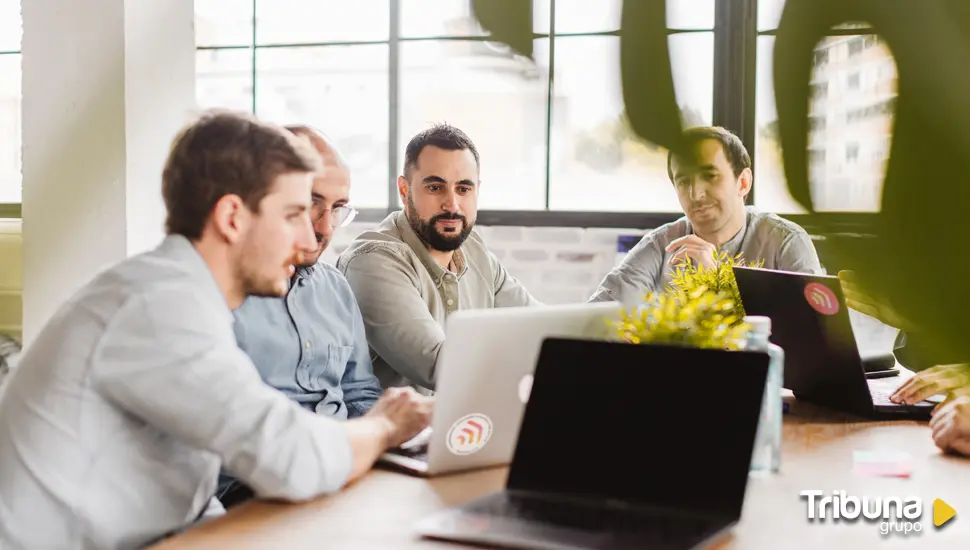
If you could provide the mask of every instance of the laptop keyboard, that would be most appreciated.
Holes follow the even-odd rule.
[[[487,499],[470,504],[466,509],[467,511],[491,516],[512,518],[593,532],[619,532],[638,535],[655,534],[658,541],[674,537],[681,539],[690,534],[705,535],[709,524],[695,519],[674,518],[669,516],[658,516],[616,508],[596,507],[567,502],[523,497],[505,493],[502,497]]]
[[[892,406],[897,404],[892,402],[889,398],[892,393],[887,391],[877,389],[870,387],[870,392],[872,399],[873,404],[877,406]]]
[[[895,379],[874,379],[867,381],[869,386],[869,390],[874,406],[881,406],[905,407],[905,405],[894,403],[888,398],[896,391],[903,381]],[[935,406],[942,398],[942,396],[933,396],[913,406],[925,407],[928,406]]]
[[[389,449],[388,452],[394,454],[418,460],[427,462],[428,456],[428,444],[406,449],[398,448]]]

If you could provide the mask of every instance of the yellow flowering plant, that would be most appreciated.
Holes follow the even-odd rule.
[[[691,293],[699,289],[709,292],[726,294],[733,302],[740,319],[744,318],[745,314],[733,270],[733,266],[745,266],[745,260],[738,255],[732,257],[725,252],[718,253],[715,249],[713,253],[715,268],[707,268],[693,261],[688,256],[676,265],[669,288],[675,290]],[[763,259],[749,266],[757,268],[764,265]]]
[[[616,333],[621,341],[636,344],[666,344],[708,348],[738,350],[749,328],[738,315],[734,302],[723,292],[708,292],[706,288],[697,288],[690,292],[671,289],[664,293],[649,293],[640,307],[622,312],[619,320],[613,322]]]
[[[735,265],[745,265],[740,255],[731,257],[725,252],[714,251],[715,268],[707,268],[692,261],[689,257],[676,265],[672,281],[662,293],[649,293],[639,307],[621,313],[619,321],[612,321],[618,339],[635,344],[667,344],[730,350],[739,350],[750,326],[743,321],[745,315],[733,271]],[[758,268],[764,264],[763,260],[751,265]]]

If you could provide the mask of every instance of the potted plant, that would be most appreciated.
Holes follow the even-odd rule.
[[[745,315],[744,310],[732,267],[747,265],[740,255],[730,256],[725,252],[713,251],[713,256],[715,264],[715,268],[706,268],[687,257],[675,266],[675,271],[669,288],[690,292],[701,289],[715,293],[723,292],[734,302],[735,309],[742,320]],[[758,268],[764,265],[763,259],[749,265]]]
[[[649,293],[641,305],[628,311],[621,312],[620,320],[612,321],[616,336],[622,341],[635,344],[665,344],[731,350],[741,350],[748,328],[733,299],[726,292],[710,292],[707,288],[699,287],[692,290],[669,289],[662,293]]]
[[[734,265],[744,265],[745,261],[739,256],[730,256],[725,252],[714,251],[714,268],[707,268],[687,258],[676,265],[672,281],[662,293],[647,293],[643,303],[634,308],[622,312],[619,320],[611,321],[616,336],[622,341],[638,344],[658,343],[730,350],[742,349],[749,326],[744,321],[745,315],[733,271]],[[752,266],[759,267],[765,262],[760,260]]]

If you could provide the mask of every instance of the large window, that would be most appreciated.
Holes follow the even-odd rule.
[[[399,206],[394,186],[408,138],[433,122],[446,121],[465,129],[478,146],[482,157],[481,207],[495,223],[655,224],[679,215],[679,206],[665,172],[665,150],[633,136],[624,112],[619,71],[619,31],[622,0],[534,0],[534,60],[525,59],[490,39],[473,17],[469,0],[195,0],[197,45],[197,99],[201,107],[219,106],[247,110],[280,123],[304,122],[320,127],[334,140],[353,167],[355,205],[379,213]],[[761,209],[796,216],[804,211],[788,194],[781,162],[772,76],[772,47],[785,0],[668,0],[667,29],[677,98],[685,124],[722,124],[741,134],[755,161],[754,203]],[[877,212],[892,135],[897,73],[892,54],[869,25],[849,22],[838,27],[815,48],[810,111],[809,160],[813,198],[818,210],[849,213]],[[18,213],[21,196],[21,29],[19,0],[0,0],[0,215]],[[625,217],[622,213],[652,213],[654,217]],[[742,16],[757,7],[756,23]],[[748,39],[756,41],[756,53],[742,45]],[[501,215],[508,210],[527,211],[525,215]]]
[[[850,23],[836,27],[830,36],[816,45],[811,87],[809,150],[809,173],[813,202],[817,210],[835,212],[875,212],[880,210],[882,185],[892,132],[897,79],[896,67],[891,53],[866,23]],[[788,193],[782,167],[773,84],[772,59],[775,37],[785,0],[758,0],[757,88],[756,105],[755,202],[761,208],[784,214],[805,212]]]
[[[514,54],[506,47],[491,41],[474,19],[470,0],[196,0],[198,56],[198,99],[201,105],[254,109],[257,115],[282,123],[307,122],[325,130],[351,162],[355,184],[352,201],[359,207],[385,209],[400,204],[392,185],[402,167],[404,149],[410,137],[435,122],[448,122],[464,129],[478,146],[482,160],[481,210],[673,212],[679,207],[665,171],[665,150],[634,137],[624,116],[619,69],[619,31],[622,0],[534,0],[534,61]],[[669,1],[668,27],[676,90],[683,117],[690,124],[712,124],[713,89],[714,0]]]
[[[21,203],[21,65],[20,61],[21,33],[20,0],[0,0],[0,205]]]

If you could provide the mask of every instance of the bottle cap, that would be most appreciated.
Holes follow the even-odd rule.
[[[770,335],[771,333],[772,325],[771,318],[766,316],[746,316],[743,321],[751,327],[750,332],[755,334]]]

